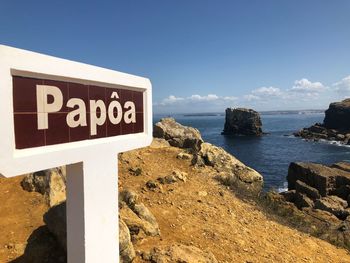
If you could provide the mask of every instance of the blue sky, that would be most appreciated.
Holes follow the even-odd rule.
[[[162,113],[224,111],[226,107],[250,107],[258,110],[319,109],[327,108],[330,102],[350,96],[350,1],[345,0],[291,1],[272,0],[210,1],[203,0],[151,1],[33,1],[3,0],[0,12],[0,43],[8,45],[113,69],[150,78],[153,85],[154,112]]]

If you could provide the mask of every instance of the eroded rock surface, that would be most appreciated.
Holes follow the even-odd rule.
[[[184,126],[178,123],[172,118],[163,118],[159,122],[155,124],[153,132],[154,137],[158,138],[162,138],[169,142],[170,145],[181,148],[189,148],[194,150],[194,151],[198,150],[203,142],[200,132],[196,129],[192,127]]]
[[[170,145],[168,141],[163,138],[153,138],[152,142],[150,146],[150,148],[163,148],[170,147]]]
[[[155,236],[160,235],[160,230],[156,219],[153,215],[144,204],[139,201],[139,197],[136,193],[129,190],[124,190],[119,193],[119,205],[120,217],[125,223],[128,227],[133,238],[137,239],[146,236]]]
[[[200,150],[195,157],[193,161],[195,165],[201,166],[206,165],[214,167],[218,171],[217,179],[226,185],[242,190],[246,193],[257,194],[262,190],[263,184],[263,176],[253,169],[245,165],[233,156],[221,148],[213,145],[209,143],[203,143]]]
[[[326,196],[328,197],[323,197],[315,201],[315,208],[322,210],[327,211],[331,213],[337,217],[341,219],[346,219],[346,218],[350,213],[349,214],[349,209],[345,209],[348,207],[348,202],[336,196]]]
[[[24,178],[21,183],[23,189],[30,192],[38,192],[44,195],[47,200],[50,207],[57,205],[66,200],[66,172],[65,167],[58,167],[60,168],[55,168],[37,172],[28,174]]]
[[[130,231],[125,223],[122,219],[119,219],[119,256],[120,254],[119,262],[123,263],[127,263],[132,262],[136,255],[135,252],[133,245],[131,241]]]

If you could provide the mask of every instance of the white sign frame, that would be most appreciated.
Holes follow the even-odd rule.
[[[150,144],[152,140],[152,87],[149,79],[68,60],[53,57],[2,45],[0,45],[0,112],[1,116],[0,135],[0,173],[7,177],[17,176],[17,175],[83,161],[92,154],[106,151],[115,156],[119,153],[146,146]],[[24,77],[43,78],[54,80],[77,82],[83,84],[87,84],[102,85],[106,87],[117,87],[120,85],[129,87],[131,89],[144,91],[144,133],[124,135],[113,137],[67,143],[57,145],[40,147],[20,150],[16,150],[15,145],[13,111],[12,77],[13,73]]]
[[[67,165],[67,248],[68,263],[86,262],[117,262],[119,255],[118,230],[118,175],[117,157],[118,153],[147,146],[152,142],[152,86],[149,79],[81,63],[71,61],[20,49],[0,45],[0,173],[6,177],[10,177],[60,166]],[[19,150],[15,148],[13,93],[12,75],[27,77],[63,81],[114,88],[124,86],[131,90],[143,91],[144,132],[54,145]]]

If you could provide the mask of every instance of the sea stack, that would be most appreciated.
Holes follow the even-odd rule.
[[[227,108],[225,112],[226,112],[225,122],[224,129],[222,133],[224,135],[240,135],[259,136],[263,134],[262,129],[262,124],[261,119],[259,113],[251,109],[241,108]]]

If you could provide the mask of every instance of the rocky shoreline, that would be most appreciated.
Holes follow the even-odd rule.
[[[288,191],[280,193],[268,193],[268,204],[279,214],[289,214],[289,219],[301,222],[303,231],[314,235],[337,245],[350,249],[350,163],[346,162],[339,162],[328,166],[316,163],[292,162],[288,169],[287,182],[288,180]],[[317,141],[321,140],[335,142],[345,145],[350,145],[350,99],[342,100],[344,101],[331,103],[325,113],[325,117],[323,123],[317,123],[308,128],[304,128],[293,134],[297,137],[301,137],[307,140]]]
[[[336,141],[344,145],[350,145],[350,99],[347,99],[340,102],[331,103],[329,107],[325,112],[325,117],[323,123],[317,123],[308,128],[304,128],[294,134],[294,136],[304,138],[304,139],[317,141],[321,140]]]

